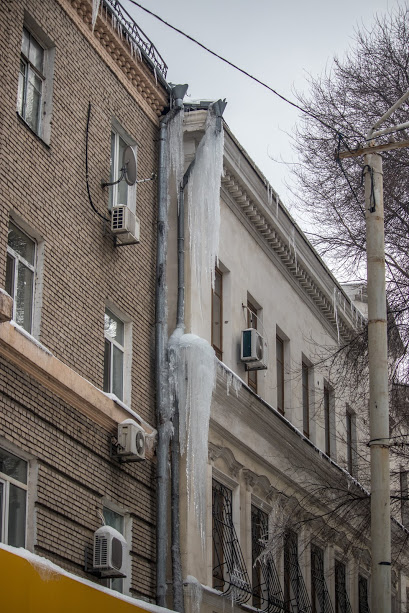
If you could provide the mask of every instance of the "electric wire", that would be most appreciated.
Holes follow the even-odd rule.
[[[339,140],[337,160],[342,173],[350,189],[358,204],[363,215],[365,215],[364,210],[345,170],[339,157],[340,144],[342,140],[348,150],[351,151],[351,149],[348,145],[344,136],[335,128],[310,111],[285,97],[276,90],[248,72],[212,50],[182,30],[174,26],[150,10],[143,6],[135,0],[129,0],[130,3],[141,9],[171,29],[180,34],[207,52],[257,83],[271,92],[285,102],[320,123],[325,127],[332,131]]]
[[[111,221],[103,215],[98,211],[93,203],[90,191],[89,182],[88,154],[89,129],[91,110],[91,102],[89,102],[87,115],[86,132],[85,155],[85,165],[86,183],[88,198],[91,206],[93,210],[100,218],[109,223]]]
[[[282,95],[276,90],[248,72],[212,50],[182,30],[174,26],[153,12],[134,0],[129,0],[130,3],[138,7],[147,13],[152,16],[171,29],[180,34],[207,52],[257,83],[271,92],[285,102],[317,121],[337,135],[338,134],[338,130],[321,119],[318,116]]]

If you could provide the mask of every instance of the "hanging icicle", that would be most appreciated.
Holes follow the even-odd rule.
[[[98,14],[100,4],[100,0],[92,0],[92,30],[94,33],[94,30]]]
[[[178,377],[177,388],[179,396],[180,426],[180,448],[181,454],[186,454],[187,492],[188,505],[193,505],[202,544],[202,550],[205,550],[206,487],[206,481],[204,477],[207,469],[208,447],[208,436],[211,402],[216,376],[216,359],[213,349],[208,342],[193,334],[186,334],[181,337],[178,348]]]
[[[184,169],[183,129],[184,112],[183,109],[174,116],[174,118],[168,124],[168,143],[169,145],[167,150],[168,154],[167,166],[168,170],[172,175],[176,185],[177,193],[179,193],[179,188],[183,177]],[[168,193],[168,207],[170,200],[170,196]]]
[[[272,187],[268,182],[267,185],[267,197],[268,205],[271,209],[272,206],[273,198],[273,191]]]
[[[219,244],[220,212],[220,182],[223,169],[223,158],[224,136],[223,130],[217,131],[217,119],[214,113],[209,109],[206,124],[205,133],[196,152],[196,161],[192,171],[188,185],[189,208],[188,219],[190,235],[190,246],[192,258],[192,266],[197,287],[209,287],[210,283],[214,288],[214,273]]]

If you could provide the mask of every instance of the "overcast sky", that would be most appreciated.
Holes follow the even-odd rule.
[[[335,54],[341,58],[353,41],[356,26],[371,28],[376,14],[381,15],[398,4],[398,0],[309,0],[208,0],[200,2],[196,0],[138,0],[138,2],[219,54],[266,83],[285,96],[294,100],[293,90],[307,90],[308,74],[315,76],[330,68]],[[302,226],[302,222],[291,206],[291,196],[285,185],[291,180],[289,167],[284,162],[295,161],[290,145],[293,128],[298,118],[298,111],[279,99],[270,92],[214,57],[126,0],[122,3],[158,49],[168,66],[168,82],[189,84],[188,96],[193,100],[226,98],[228,103],[224,116],[230,128]]]

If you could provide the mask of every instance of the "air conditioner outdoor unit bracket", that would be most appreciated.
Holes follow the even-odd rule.
[[[115,436],[109,437],[110,449],[110,457],[116,460],[120,463],[141,462],[141,457],[134,455],[123,455],[123,449]]]
[[[109,578],[126,578],[127,575],[120,572],[110,571],[104,571],[100,569],[95,569],[92,564],[93,552],[93,547],[86,544],[84,555],[84,571],[87,573],[99,578],[107,578],[109,573]]]

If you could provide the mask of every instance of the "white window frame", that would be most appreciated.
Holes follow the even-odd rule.
[[[122,345],[106,333],[104,327],[104,347],[106,340],[122,352],[123,356],[123,374],[122,389],[123,391],[122,398],[117,398],[128,406],[131,407],[131,383],[132,349],[132,324],[130,318],[123,313],[114,305],[110,301],[105,305],[104,320],[107,309],[124,324],[124,343]],[[113,367],[112,369],[113,353],[111,349],[110,380],[109,390],[105,391],[112,394],[112,385]],[[104,363],[104,370],[105,368],[105,361]]]
[[[131,588],[131,578],[132,573],[130,552],[132,547],[132,518],[129,510],[121,507],[111,500],[103,498],[102,514],[105,522],[104,509],[111,511],[123,518],[123,530],[122,534],[126,541],[127,545],[125,553],[125,565],[126,577],[122,579],[122,589],[121,591],[116,588],[114,583],[115,579],[107,579],[107,588],[114,589],[120,593],[131,596],[130,588]]]
[[[42,87],[39,111],[39,115],[37,119],[37,124],[35,128],[29,125],[26,120],[25,113],[21,107],[20,100],[20,93],[25,97],[27,89],[26,86],[21,92],[19,83],[16,109],[18,114],[30,129],[42,139],[46,144],[50,144],[51,130],[52,106],[53,78],[55,54],[55,45],[28,13],[25,13],[22,34],[25,29],[29,34],[39,45],[43,50],[43,66],[41,72],[33,65],[20,49],[20,62],[23,61],[26,66],[25,72],[27,84],[27,77],[32,73],[36,74],[42,81]]]
[[[0,471],[0,482],[3,486],[3,493],[2,508],[0,508],[1,520],[1,529],[0,536],[2,536],[1,542],[8,544],[9,503],[10,489],[10,485],[13,485],[22,490],[25,491],[25,517],[24,540],[24,547],[26,546],[27,540],[28,501],[29,466],[29,462],[18,455],[2,446],[1,445],[2,450],[17,457],[27,465],[27,482],[26,484]]]
[[[111,136],[110,175],[110,182],[118,181],[120,177],[119,171],[121,167],[120,160],[118,164],[119,150],[119,139],[122,139],[125,144],[131,147],[134,153],[136,162],[137,162],[137,146],[135,140],[126,133],[118,121],[112,118],[111,131]],[[120,182],[127,186],[127,203],[121,202],[120,203],[118,195],[119,184],[111,185],[109,189],[109,210],[112,210],[112,207],[125,203],[132,213],[136,214],[136,203],[137,183],[131,186],[126,184],[125,179]],[[114,146],[112,152],[112,137],[114,137]]]
[[[32,274],[31,312],[31,316],[29,329],[24,328],[29,334],[33,334],[33,326],[35,306],[36,273],[37,261],[37,255],[38,247],[36,239],[30,235],[12,220],[9,221],[34,244],[34,256],[33,258],[34,264],[32,264],[17,252],[8,244],[7,247],[7,254],[13,261],[13,271],[12,276],[13,286],[11,296],[13,299],[13,313],[12,318],[14,322],[16,319],[17,297],[18,278],[19,264],[30,270]]]

